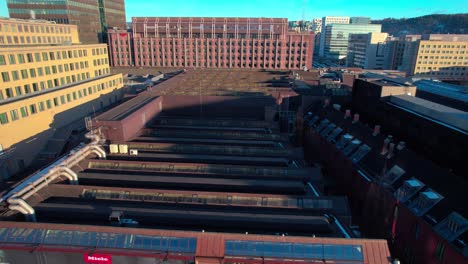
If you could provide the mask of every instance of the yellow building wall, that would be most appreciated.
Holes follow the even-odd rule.
[[[61,44],[65,42],[70,42],[74,44],[80,43],[78,32],[78,28],[76,25],[58,24],[50,22],[36,22],[32,20],[6,19],[0,19],[0,45],[42,45]]]
[[[108,63],[108,57],[106,44],[96,44],[94,45],[58,46],[7,48],[0,49],[0,101],[13,97],[24,95],[29,93],[51,88],[105,75],[110,73],[110,69]],[[7,75],[9,80],[5,80],[3,75]],[[25,63],[20,63],[21,57],[22,57]],[[16,81],[14,77],[15,73],[18,78]],[[13,57],[14,63],[9,60]]]
[[[90,81],[67,88],[36,95],[30,98],[16,100],[10,103],[0,102],[0,115],[6,114],[8,121],[6,124],[0,124],[0,144],[6,149],[21,141],[25,140],[50,128],[50,124],[53,122],[56,115],[73,108],[78,107],[85,103],[99,98],[101,95],[110,93],[123,87],[123,79],[121,74],[116,74]],[[28,112],[28,117],[22,117],[21,110],[24,106]],[[18,120],[13,120],[12,110],[17,112]],[[32,111],[31,106],[34,106],[37,112]],[[45,107],[41,111],[40,103]],[[49,108],[47,103],[49,100],[51,107]],[[59,103],[55,106],[54,100]],[[104,90],[99,86],[104,85]]]
[[[413,71],[413,75],[453,79],[468,79],[468,41],[426,41],[422,40],[419,44],[418,53],[417,52],[415,67]]]

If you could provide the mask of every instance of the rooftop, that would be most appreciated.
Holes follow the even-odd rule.
[[[414,82],[417,87],[417,89],[426,92],[435,94],[464,102],[464,103],[468,104],[468,88],[463,86],[455,85],[436,81],[428,80],[419,80]]]

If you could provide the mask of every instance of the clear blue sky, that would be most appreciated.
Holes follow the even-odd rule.
[[[127,21],[130,21],[132,16],[174,16],[237,17],[286,17],[290,20],[299,20],[302,16],[302,6],[303,0],[171,0],[126,0],[126,5]],[[315,17],[332,16],[369,16],[375,19],[389,17],[413,17],[436,13],[439,14],[468,13],[468,0],[307,0],[306,7],[306,19],[310,19]],[[8,16],[8,12],[6,6],[6,0],[0,0],[0,16]]]

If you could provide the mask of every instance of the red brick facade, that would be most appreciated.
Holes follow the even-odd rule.
[[[314,33],[305,33],[301,34],[289,32],[287,19],[260,18],[133,18],[132,25],[132,33],[116,30],[109,30],[109,47],[112,66],[163,67],[191,67],[214,68],[242,68],[265,69],[301,69],[305,67],[310,68],[312,64]]]

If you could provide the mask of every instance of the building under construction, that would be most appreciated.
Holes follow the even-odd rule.
[[[2,200],[4,221],[0,230],[0,247],[4,253],[2,261],[14,263],[83,263],[83,259],[87,263],[157,263],[164,261],[175,263],[317,263],[387,263],[391,260],[386,240],[360,239],[353,223],[346,196],[325,196],[321,169],[304,161],[302,148],[295,145],[295,117],[300,106],[298,94],[289,88],[289,73],[240,71],[233,75],[230,71],[189,70],[182,72],[87,122],[89,143],[81,145],[46,168],[29,177],[4,194]],[[218,84],[207,84],[195,95],[182,95],[192,83],[200,85],[198,79],[201,72],[208,78],[219,79]],[[257,86],[258,92],[249,91],[267,75],[278,87]],[[218,95],[217,85],[231,88],[237,96]],[[178,85],[182,80],[187,80],[187,86]]]

